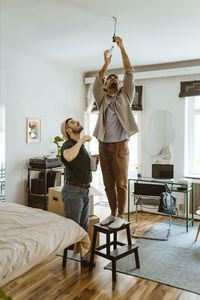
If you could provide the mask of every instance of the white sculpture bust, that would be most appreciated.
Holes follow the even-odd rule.
[[[160,164],[170,164],[171,160],[171,152],[168,146],[164,146],[161,150],[161,151],[157,157],[155,157],[155,162],[159,163]]]

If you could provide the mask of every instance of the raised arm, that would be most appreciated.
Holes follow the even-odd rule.
[[[104,61],[105,61],[103,66],[99,73],[100,78],[103,79],[106,73],[107,68],[111,61],[112,55],[111,55],[108,57],[107,55],[109,51],[110,50],[105,50],[104,53]]]
[[[103,99],[104,93],[104,78],[107,68],[111,61],[112,55],[111,55],[108,57],[107,55],[109,51],[110,50],[105,50],[104,53],[104,64],[102,68],[99,73],[99,77],[98,74],[95,79],[95,81],[93,87],[93,92],[96,104],[97,104],[97,107],[99,110]]]
[[[64,150],[63,155],[66,161],[70,162],[71,161],[74,159],[75,159],[79,152],[81,147],[85,142],[89,142],[91,141],[91,137],[86,135],[82,137],[75,145],[68,149]]]
[[[125,93],[128,97],[130,105],[131,105],[133,100],[134,86],[133,70],[131,66],[130,61],[127,55],[123,45],[122,39],[118,36],[116,36],[115,39],[116,42],[121,51],[122,58],[124,67],[126,72],[125,73],[123,83],[123,93]]]
[[[122,40],[119,36],[115,36],[115,41],[120,49],[121,51],[121,52],[123,63],[125,70],[131,69],[131,66],[130,61],[124,47]]]

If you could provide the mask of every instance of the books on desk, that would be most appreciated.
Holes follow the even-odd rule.
[[[187,189],[187,185],[180,185],[182,186],[178,186],[177,189],[178,190],[182,191],[180,190],[186,190]]]
[[[186,184],[187,186],[187,184],[192,182],[192,180],[187,178],[180,178],[182,179],[177,179],[177,183],[184,184]]]

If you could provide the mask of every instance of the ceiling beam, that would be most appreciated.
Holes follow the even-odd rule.
[[[200,59],[194,59],[196,60],[191,60],[175,62],[165,63],[160,64],[156,64],[137,66],[133,66],[135,72],[142,72],[158,70],[172,69],[189,67],[196,66],[200,66]],[[119,68],[115,69],[111,69],[107,71],[107,74],[113,74],[111,73],[120,74],[125,70],[123,68]],[[95,71],[87,72],[84,74],[84,77],[91,77],[96,75],[96,74],[99,70]]]
[[[190,74],[200,74],[200,59],[196,59],[194,60],[190,60],[184,61],[174,62],[159,64],[147,65],[141,66],[137,66],[133,67],[135,71],[135,79],[156,78],[163,77],[178,76]],[[85,83],[88,84],[93,82],[95,76],[98,71],[93,71],[89,72],[86,72],[84,75]],[[114,73],[119,75],[124,73],[124,69],[123,68],[120,68],[116,69],[111,69],[107,71],[106,75],[112,74]]]

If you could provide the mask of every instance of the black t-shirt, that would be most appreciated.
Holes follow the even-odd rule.
[[[78,154],[75,159],[74,159],[70,162],[66,161],[63,155],[64,150],[68,149],[74,146],[77,142],[69,138],[63,145],[61,149],[61,159],[63,163],[65,166],[65,179],[76,183],[87,184],[89,184],[92,180],[92,174],[90,170],[90,160],[89,155],[84,145],[82,145]]]

